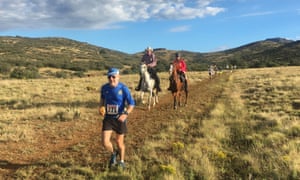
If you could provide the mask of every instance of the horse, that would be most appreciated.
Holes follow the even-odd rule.
[[[140,69],[141,79],[142,77],[141,89],[140,98],[143,104],[145,104],[144,99],[143,101],[144,95],[144,93],[147,92],[149,93],[148,98],[148,103],[147,101],[148,106],[148,110],[152,109],[151,108],[151,101],[153,108],[158,102],[158,92],[155,86],[155,80],[152,78],[151,77],[149,71],[148,73],[147,65],[145,64],[141,64]]]
[[[170,76],[171,84],[171,91],[173,98],[173,108],[176,109],[177,109],[177,106],[181,106],[183,100],[185,106],[187,103],[188,96],[187,81],[183,82],[181,78],[180,79],[180,75],[178,72],[178,68],[177,70],[176,66],[172,66],[174,67],[171,67],[172,71],[171,78]]]
[[[211,80],[214,76],[216,72],[214,66],[210,65],[212,66],[209,66],[208,73],[209,73],[209,77]]]

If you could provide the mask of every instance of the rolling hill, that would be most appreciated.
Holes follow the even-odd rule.
[[[139,69],[139,63],[143,52],[138,52],[134,54],[130,54],[92,45],[87,43],[59,37],[55,38],[35,38],[3,36],[0,39],[0,74],[4,77],[13,77],[20,78],[19,74],[24,72],[24,68],[29,72],[30,76],[24,76],[29,78],[40,77],[39,75],[32,75],[34,71],[38,73],[40,68],[53,68],[65,71],[77,72],[76,75],[83,75],[83,72],[94,70],[103,70],[112,66],[123,69],[123,73],[128,74],[133,73],[137,73]],[[186,60],[189,70],[206,70],[208,65],[212,64],[216,64],[222,68],[227,64],[233,64],[240,68],[248,68],[282,66],[300,65],[300,41],[292,41],[281,38],[272,38],[247,44],[239,47],[223,51],[209,53],[193,52],[186,50],[181,52]],[[158,71],[162,72],[168,70],[168,64],[172,61],[175,51],[162,48],[158,48],[154,51],[159,60]],[[15,76],[10,76],[13,72]],[[47,73],[55,76],[56,74]]]

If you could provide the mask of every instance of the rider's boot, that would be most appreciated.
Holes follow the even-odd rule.
[[[161,92],[162,91],[159,85],[160,84],[156,85],[156,88],[158,92]]]
[[[160,83],[160,79],[159,81],[158,77],[155,79],[156,83],[155,81],[157,91],[160,92],[161,92]]]
[[[134,89],[137,91],[140,91],[141,87],[141,85],[142,79],[140,78],[138,86]]]
[[[157,90],[159,92],[161,92],[162,91],[160,87],[158,85]]]
[[[172,80],[170,80],[169,85],[170,86],[166,89],[169,91],[173,90],[171,88]]]

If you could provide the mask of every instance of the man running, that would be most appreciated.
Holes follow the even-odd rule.
[[[99,111],[100,115],[104,116],[102,130],[102,142],[104,147],[110,152],[111,152],[111,156],[109,166],[110,168],[118,164],[120,167],[125,168],[124,158],[125,156],[125,151],[124,136],[127,131],[127,118],[129,114],[134,110],[135,102],[127,86],[119,81],[120,77],[118,69],[114,68],[110,68],[107,74],[108,82],[101,87],[100,96],[100,104]],[[116,142],[119,150],[115,150],[111,141],[111,137],[114,130],[116,133]],[[120,156],[120,160],[117,164],[117,157],[118,153]]]

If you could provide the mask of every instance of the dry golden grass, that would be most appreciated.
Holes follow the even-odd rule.
[[[247,155],[247,159],[256,172],[273,178],[286,177],[294,178],[299,177],[300,168],[299,170],[300,157],[299,148],[297,154],[295,148],[282,148],[291,144],[299,147],[299,132],[293,136],[289,135],[291,130],[299,127],[300,113],[299,108],[292,106],[293,102],[298,101],[300,97],[300,74],[299,67],[280,67],[278,68],[248,69],[239,71],[233,74],[232,88],[230,90],[229,96],[235,105],[234,109],[239,113],[239,119],[234,119],[234,123],[239,122],[246,124],[249,132],[245,131],[246,134],[245,139],[239,139],[247,142],[251,145],[247,152],[242,154]],[[272,167],[266,167],[266,163],[272,163]],[[289,160],[289,162],[282,160],[282,156]],[[279,170],[272,172],[272,168]],[[260,159],[265,156],[265,160]],[[255,173],[251,174],[252,178]],[[248,153],[252,153],[250,157]],[[238,127],[243,129],[243,126]]]
[[[248,69],[235,72],[231,75],[228,82],[223,84],[224,90],[221,97],[210,112],[208,117],[203,119],[198,131],[202,136],[194,136],[192,140],[188,138],[182,140],[184,147],[179,157],[178,154],[173,154],[177,159],[172,159],[172,164],[175,172],[186,172],[185,177],[187,179],[254,179],[274,179],[283,178],[298,179],[300,175],[299,129],[299,121],[300,111],[295,102],[299,102],[300,82],[300,67],[282,67],[280,68]],[[181,119],[177,119],[172,126],[158,135],[161,139],[156,138],[151,140],[145,144],[160,144],[160,149],[167,149],[171,145],[164,140],[168,139],[171,143],[178,139],[178,133],[185,136],[184,132],[177,130],[183,130],[197,124],[198,119],[191,115]],[[170,162],[168,157],[154,158],[162,164]],[[163,179],[176,179],[176,175],[169,175]],[[155,154],[162,151],[153,148]],[[181,162],[181,166],[176,165]]]
[[[27,138],[32,140],[34,135],[34,130],[38,127],[32,127],[31,122],[41,120],[50,120],[48,121],[65,120],[56,116],[60,114],[65,115],[66,120],[71,120],[74,114],[80,113],[81,119],[86,120],[90,119],[97,111],[89,106],[95,107],[99,100],[99,90],[101,85],[107,82],[106,76],[100,76],[101,73],[98,73],[99,76],[84,78],[62,79],[46,79],[24,80],[1,80],[0,83],[1,88],[0,93],[0,107],[0,123],[1,131],[0,140],[3,141],[12,140],[18,141],[21,139]],[[124,75],[121,81],[127,84],[132,91],[134,97],[138,97],[137,93],[133,91],[134,87],[137,85],[138,77],[137,75]],[[168,73],[161,73],[160,75],[163,89],[167,89],[168,83]],[[201,79],[200,73],[194,72],[190,72],[190,82],[202,80]],[[28,137],[25,137],[21,134],[24,134]],[[166,94],[165,90],[162,94]],[[42,126],[40,123],[38,126]]]
[[[73,151],[84,155],[80,161],[69,156],[68,152],[59,154],[56,158],[57,164],[43,165],[46,167],[31,166],[20,169],[15,173],[15,177],[39,177],[42,173],[44,178],[53,179],[71,178],[76,179],[86,178],[91,179],[112,179],[116,178],[131,179],[270,179],[300,179],[300,153],[299,149],[300,141],[300,110],[299,105],[300,99],[300,67],[280,67],[276,68],[246,69],[234,71],[228,78],[226,74],[206,83],[208,92],[198,92],[203,95],[200,100],[195,96],[191,98],[189,106],[177,112],[170,111],[167,117],[161,117],[161,120],[172,119],[172,121],[162,125],[154,134],[146,135],[143,144],[129,153],[129,169],[123,172],[98,172],[98,166],[92,163],[95,158],[88,150],[84,142],[70,147]],[[71,139],[72,131],[79,131],[95,121],[99,121],[96,108],[99,98],[99,86],[106,82],[106,76],[85,78],[29,80],[1,80],[0,101],[0,142],[34,142],[40,131],[55,133],[55,126],[62,123],[73,121],[79,116],[80,123],[74,123],[72,128],[54,135],[54,140]],[[122,77],[122,82],[126,83],[132,91],[134,98],[139,96],[133,90],[138,80],[138,75],[127,75]],[[207,72],[192,72],[189,76],[190,82],[195,85],[207,79]],[[166,89],[168,85],[168,73],[160,73],[162,84],[162,89]],[[23,154],[35,151],[35,149],[25,148]],[[129,134],[128,139],[135,139]],[[161,96],[168,92],[164,91]]]

